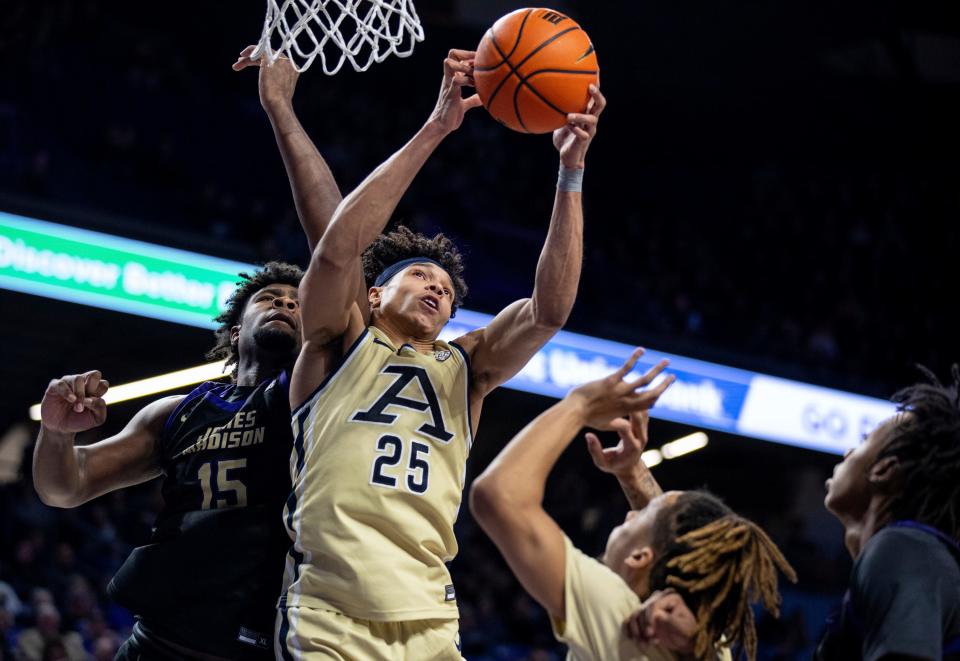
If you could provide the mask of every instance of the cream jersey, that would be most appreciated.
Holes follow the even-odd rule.
[[[564,620],[552,619],[554,633],[558,640],[569,646],[567,661],[673,661],[678,657],[673,653],[656,645],[647,645],[634,642],[625,635],[623,622],[640,608],[642,601],[623,579],[604,564],[586,555],[574,546],[569,538],[564,536],[565,555]],[[720,647],[715,657],[716,661],[733,661],[729,649]]]
[[[281,605],[333,610],[358,619],[386,621],[459,618],[455,595],[447,563],[458,553],[453,527],[460,508],[467,456],[472,442],[468,399],[469,359],[462,347],[437,340],[434,351],[423,355],[409,345],[395,347],[384,333],[371,326],[361,334],[339,365],[293,414],[294,450],[291,457],[292,491],[285,509],[285,520],[293,545],[288,556]]]
[[[642,601],[623,579],[602,563],[585,555],[564,535],[565,557],[564,620],[552,619],[556,638],[569,646],[568,661],[673,661],[677,658],[670,652],[655,646],[638,644],[626,637],[622,625],[628,616],[639,610]]]

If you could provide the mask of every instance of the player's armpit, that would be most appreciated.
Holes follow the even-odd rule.
[[[156,401],[141,409],[118,434],[93,444],[75,448],[79,473],[76,502],[69,506],[76,506],[112,491],[144,482],[161,474],[158,443],[165,423],[184,396],[171,396]]]
[[[456,340],[471,356],[471,389],[474,395],[482,397],[517,374],[561,327],[555,323],[538,319],[532,299],[521,299],[504,308],[486,327],[474,331]]]
[[[564,591],[565,587],[565,553],[564,536],[558,525],[541,507],[518,508],[498,494],[479,478],[472,487],[470,497],[470,508],[475,519],[497,546],[515,575],[527,592],[555,618],[565,619]]]
[[[342,358],[366,328],[366,323],[357,305],[352,305],[347,317],[346,329],[341,335],[330,339],[318,334],[313,335],[305,334],[303,345],[294,365],[291,377],[289,395],[291,410],[295,410],[310,397],[324,380],[340,363]]]

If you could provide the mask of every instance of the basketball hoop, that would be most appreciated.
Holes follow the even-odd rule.
[[[304,72],[318,56],[325,74],[334,75],[348,60],[356,71],[365,71],[375,62],[381,62],[392,54],[402,58],[412,54],[416,42],[424,41],[424,33],[412,0],[267,0],[267,10],[262,35],[251,57],[255,59],[266,57],[267,63],[272,64],[281,56],[288,57],[297,71]]]

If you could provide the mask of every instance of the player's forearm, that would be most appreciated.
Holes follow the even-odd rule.
[[[335,213],[331,225],[321,240],[318,250],[320,258],[348,268],[385,228],[398,203],[418,172],[447,133],[432,124],[427,124],[405,145],[389,159],[372,172],[361,184],[342,201]]]
[[[80,468],[75,447],[75,434],[54,432],[41,427],[34,450],[32,471],[34,486],[42,502],[50,506],[63,507],[72,507],[78,504],[81,482]]]
[[[641,463],[630,471],[616,476],[631,509],[636,510],[644,509],[650,501],[663,493],[662,489],[646,466]]]
[[[303,128],[290,105],[279,104],[268,107],[268,114],[285,167],[299,218],[312,253],[330,223],[336,208],[342,200],[342,196],[332,173],[322,156]]]
[[[538,263],[532,301],[535,323],[540,326],[558,329],[565,324],[575,302],[581,271],[583,244],[583,227],[582,194],[575,192],[568,192],[557,190],[550,225],[545,243]]]
[[[545,485],[551,470],[578,430],[584,425],[585,417],[579,401],[567,398],[550,408],[525,427],[506,447],[474,483],[473,498],[482,501],[483,509],[495,515],[498,510],[515,513],[531,507],[538,508],[542,507]]]

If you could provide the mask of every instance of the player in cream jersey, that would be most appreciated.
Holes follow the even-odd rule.
[[[453,528],[459,509],[471,436],[468,407],[469,361],[462,347],[437,340],[433,352],[422,354],[409,345],[396,347],[384,332],[373,326],[363,332],[339,369],[293,415],[297,452],[318,459],[309,463],[310,471],[294,470],[294,510],[309,513],[309,523],[298,517],[292,520],[298,550],[311,551],[310,561],[303,563],[288,590],[286,605],[330,609],[370,620],[410,620],[457,617],[454,594],[446,563],[458,553]],[[390,572],[378,571],[389,553]]]
[[[795,582],[797,577],[776,546],[757,525],[735,514],[716,497],[701,491],[663,492],[641,460],[647,441],[648,411],[674,379],[673,375],[655,381],[667,365],[663,359],[638,379],[626,380],[644,351],[637,349],[620,369],[607,377],[579,386],[522,430],[474,482],[469,502],[475,519],[490,536],[527,592],[549,612],[556,637],[569,646],[568,661],[669,661],[675,658],[730,661],[730,649],[741,649],[748,661],[755,661],[757,639],[751,602],[779,615],[778,570]],[[602,559],[594,560],[577,550],[542,505],[548,476],[561,455],[582,427],[617,430],[621,442],[615,447],[603,449],[596,434],[587,434],[588,447],[599,469],[617,474],[633,508],[609,536]],[[623,624],[639,610],[645,623],[638,632]],[[671,609],[661,609],[663,598],[675,600]]]
[[[294,487],[286,507],[286,523],[292,542],[278,616],[277,655],[285,659],[459,659],[457,598],[445,564],[457,553],[453,530],[465,477],[465,463],[485,395],[516,374],[565,322],[575,300],[582,257],[583,218],[580,187],[586,153],[605,102],[594,87],[587,113],[567,116],[569,123],[552,136],[562,164],[553,210],[531,297],[512,302],[488,324],[447,345],[437,337],[467,293],[460,253],[443,234],[429,238],[404,228],[381,236],[398,201],[434,149],[463,122],[465,111],[481,105],[476,95],[464,99],[461,89],[472,84],[474,52],[453,50],[444,61],[444,76],[438,104],[421,130],[342,201],[312,258],[301,288],[304,343],[292,376],[290,393],[295,439],[291,465]],[[356,303],[360,289],[366,293],[366,306]]]

